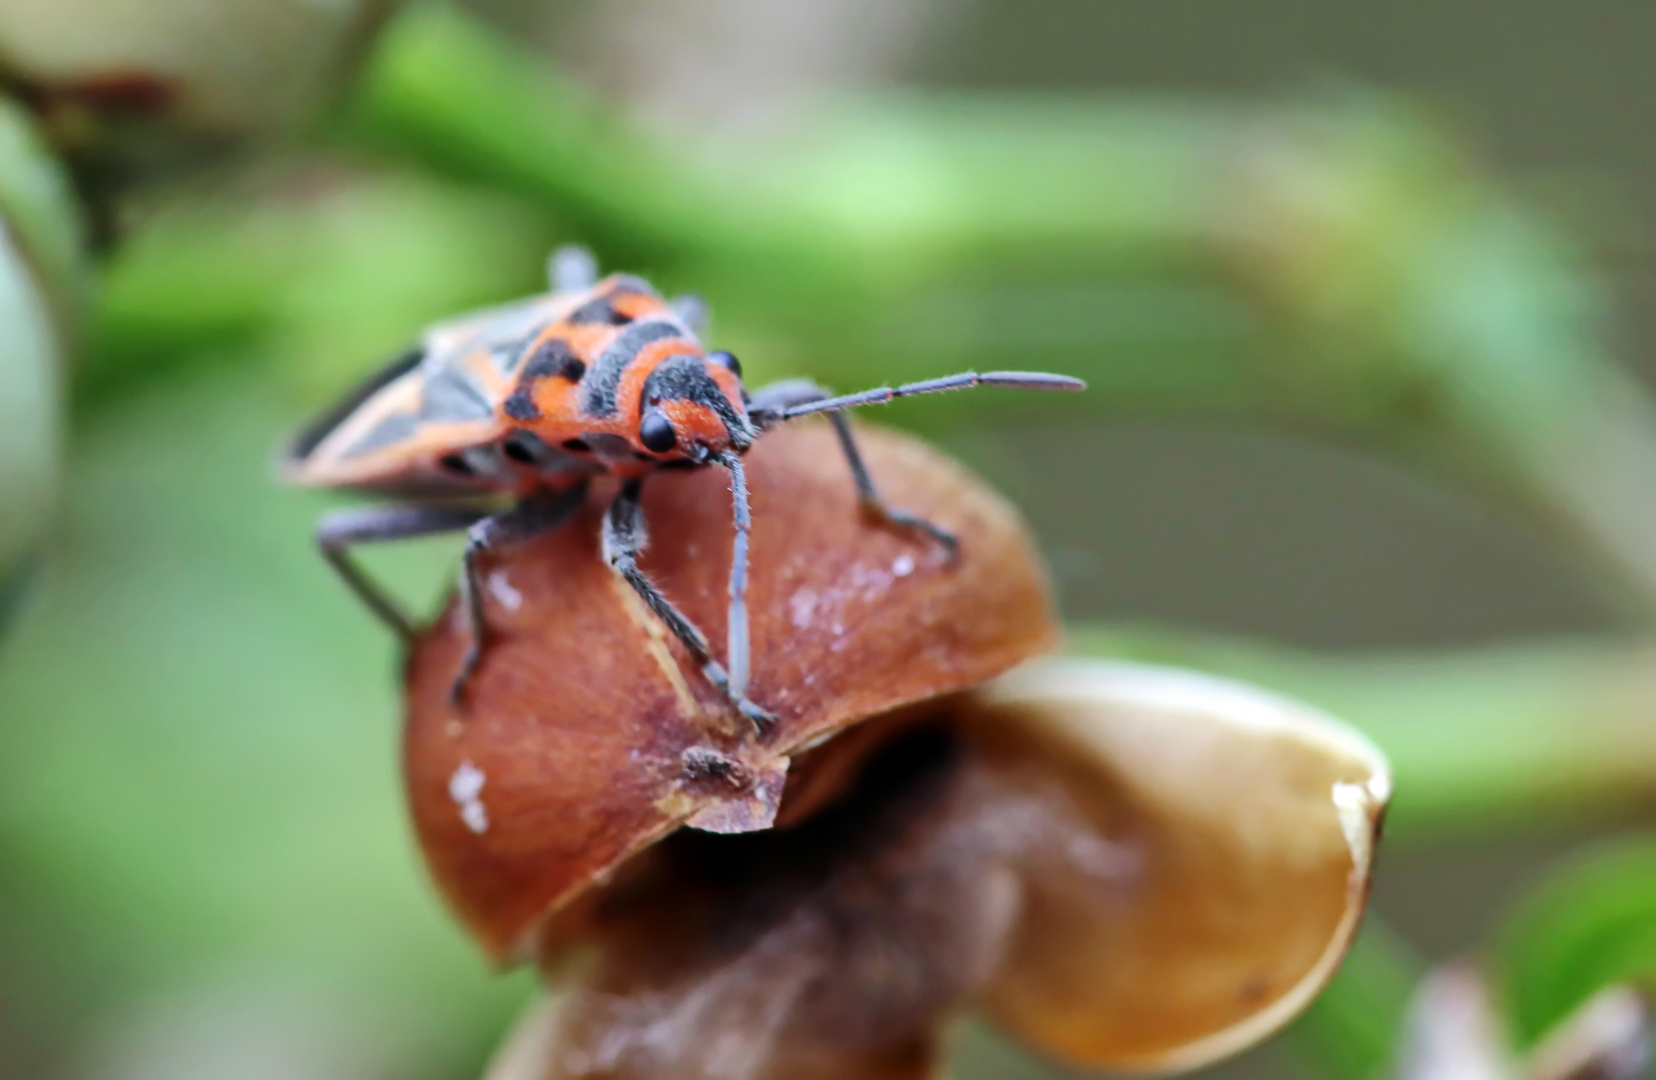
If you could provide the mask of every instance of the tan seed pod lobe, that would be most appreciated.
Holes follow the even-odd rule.
[[[1365,737],[1308,707],[1247,686],[1192,672],[1125,663],[1063,660],[1025,668],[985,687],[963,722],[984,758],[1008,776],[1047,777],[1110,844],[1125,873],[1107,865],[1096,886],[1074,872],[1028,874],[1021,923],[1009,941],[1004,965],[983,996],[984,1009],[997,1024],[1047,1055],[1075,1066],[1144,1072],[1183,1071],[1211,1063],[1260,1041],[1301,1011],[1332,978],[1352,941],[1368,899],[1375,848],[1393,784],[1386,759]]]

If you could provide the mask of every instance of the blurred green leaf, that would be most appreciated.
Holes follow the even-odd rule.
[[[1427,965],[1414,951],[1375,919],[1369,916],[1335,978],[1289,1032],[1294,1045],[1319,1065],[1315,1075],[1351,1080],[1371,1080],[1396,1061],[1409,1004]]]
[[[1535,1041],[1603,986],[1629,981],[1649,994],[1656,994],[1656,835],[1628,837],[1590,850],[1555,871],[1523,902],[1502,933],[1497,956],[1505,987],[1506,1003],[1518,1037],[1526,1045]]]
[[[27,606],[0,658],[0,951],[31,1027],[96,1024],[137,1003],[188,996],[222,983],[287,989],[330,1008],[360,1038],[381,1076],[470,1075],[526,991],[527,978],[497,979],[446,915],[425,878],[405,826],[398,773],[394,644],[355,605],[315,554],[310,531],[326,500],[271,484],[269,453],[301,413],[276,370],[223,358],[214,371],[126,401],[86,430],[72,458],[69,516],[36,602]],[[399,563],[427,589],[449,582],[453,550],[416,550]]]

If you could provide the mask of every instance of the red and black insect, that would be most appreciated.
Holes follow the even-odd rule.
[[[732,705],[762,730],[773,717],[746,697],[749,650],[745,597],[749,525],[748,497],[741,457],[766,430],[795,417],[825,412],[839,436],[861,502],[885,521],[924,533],[954,554],[956,538],[930,523],[884,506],[862,459],[843,410],[903,397],[983,385],[1046,390],[1083,390],[1077,378],[1033,372],[967,373],[837,397],[805,379],[776,383],[749,395],[734,355],[704,350],[697,336],[705,309],[694,297],[669,303],[639,278],[616,274],[597,282],[595,261],[584,249],[563,248],[552,257],[552,292],[438,325],[413,349],[378,373],[293,440],[285,459],[286,476],[301,485],[355,489],[394,498],[394,503],[335,511],[321,521],[317,536],[324,556],[359,597],[406,642],[415,632],[409,617],[349,557],[351,545],[463,530],[468,534],[459,586],[472,631],[472,643],[453,684],[452,698],[460,700],[485,646],[488,626],[476,567],[480,552],[554,528],[583,502],[590,477],[609,472],[623,481],[603,523],[603,556],[686,648]],[[706,638],[637,567],[643,534],[640,493],[645,478],[657,469],[713,466],[729,469],[733,481],[735,542],[732,558],[726,668],[717,661]],[[503,494],[515,501],[501,512],[486,502]]]

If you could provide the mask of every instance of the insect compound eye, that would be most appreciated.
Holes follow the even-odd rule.
[[[651,411],[644,416],[639,429],[639,439],[645,447],[654,453],[664,453],[672,449],[676,443],[676,433],[666,415],[659,411]]]
[[[719,350],[708,354],[707,359],[711,362],[727,369],[739,378],[742,378],[742,368],[739,360],[735,355],[727,351]]]

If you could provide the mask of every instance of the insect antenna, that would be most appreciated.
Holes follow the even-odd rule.
[[[965,389],[978,386],[1073,392],[1086,389],[1085,381],[1068,376],[1038,372],[1002,371],[982,373],[967,372],[891,387],[880,387],[852,394],[803,403],[779,410],[776,415],[778,420],[789,420],[806,415],[889,402],[898,398]]]

